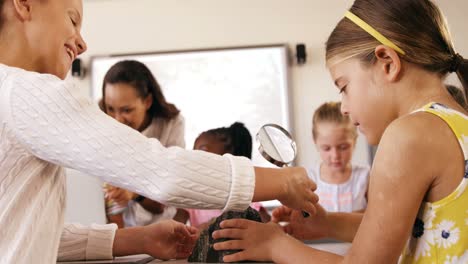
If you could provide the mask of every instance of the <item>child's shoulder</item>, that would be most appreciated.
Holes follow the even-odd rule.
[[[397,140],[401,143],[405,143],[417,145],[423,147],[429,147],[434,144],[425,144],[428,143],[435,143],[435,140],[442,139],[447,136],[447,132],[451,132],[450,127],[446,126],[446,121],[435,115],[424,111],[420,111],[399,118],[389,124],[382,137],[382,141],[390,140],[390,142]],[[440,128],[445,126],[445,130]]]
[[[374,161],[374,169],[377,165],[380,171],[398,171],[398,173],[389,173],[389,177],[405,181],[405,177],[402,178],[397,175],[412,175],[421,177],[422,181],[432,182],[437,175],[442,175],[447,166],[457,158],[456,155],[460,147],[456,137],[451,129],[443,119],[431,113],[423,112],[416,112],[397,119],[390,124],[385,131],[379,143],[379,150]]]
[[[423,158],[426,162],[435,161],[442,154],[443,150],[453,149],[451,145],[448,149],[447,138],[454,135],[442,119],[432,114],[424,112],[417,112],[412,114],[401,117],[392,122],[385,130],[379,143],[380,152],[384,151],[385,155],[379,155],[381,158],[398,157],[401,162],[413,160],[414,161]]]

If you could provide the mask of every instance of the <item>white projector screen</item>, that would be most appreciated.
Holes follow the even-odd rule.
[[[146,64],[153,73],[160,85],[167,100],[177,106],[185,118],[186,124],[185,136],[187,149],[192,149],[194,140],[202,131],[223,126],[228,126],[236,121],[243,122],[252,134],[254,144],[252,158],[255,165],[264,166],[273,166],[262,158],[258,151],[258,144],[255,139],[255,135],[261,126],[266,123],[276,123],[291,131],[292,126],[291,113],[289,103],[290,97],[288,87],[288,60],[287,47],[283,45],[268,46],[173,52],[127,55],[96,56],[92,58],[92,96],[96,101],[102,97],[102,84],[103,78],[109,68],[116,62],[129,59],[141,61]]]

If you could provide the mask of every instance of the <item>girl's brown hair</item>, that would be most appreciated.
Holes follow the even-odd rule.
[[[380,0],[356,0],[349,11],[364,21],[403,50],[406,55],[400,55],[401,59],[418,66],[428,71],[440,74],[441,78],[445,77],[450,72],[456,72],[463,85],[465,93],[465,99],[468,92],[468,61],[458,54],[455,51],[445,19],[438,7],[431,0],[400,0],[396,1]],[[376,59],[374,53],[375,47],[381,44],[372,36],[347,18],[343,18],[337,25],[331,34],[326,44],[326,57],[327,63],[332,64],[353,57],[360,59],[366,65],[372,65]]]
[[[341,114],[341,102],[326,102],[319,107],[314,113],[312,121],[312,131],[313,139],[316,140],[318,133],[317,128],[321,122],[322,123],[329,122],[338,124],[339,125],[343,125],[348,127],[351,134],[353,138],[357,138],[357,133],[356,128],[351,122],[349,116]]]

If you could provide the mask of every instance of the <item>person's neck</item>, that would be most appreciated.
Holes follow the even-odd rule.
[[[12,34],[7,34],[3,32],[0,37],[0,63],[12,67],[20,68],[29,71],[37,71],[36,67],[34,67],[34,57],[28,53],[29,49],[25,43],[25,41],[17,38],[8,38],[8,36],[12,37]]]
[[[152,116],[150,114],[146,114],[145,119],[142,125],[138,130],[139,132],[143,132],[145,130],[151,125],[153,117],[152,119]]]
[[[339,170],[333,170],[329,168],[329,167],[322,163],[320,166],[320,176],[321,180],[327,183],[334,184],[339,184],[344,183],[349,180],[350,176],[351,176],[352,168],[351,164],[349,163],[343,168]]]
[[[412,73],[408,74],[409,75],[395,90],[395,97],[399,102],[397,112],[398,117],[404,116],[421,108],[425,105],[431,102],[445,103],[449,102],[447,97],[448,93],[445,91],[443,81],[437,74],[427,72],[427,71],[419,69],[411,69]]]

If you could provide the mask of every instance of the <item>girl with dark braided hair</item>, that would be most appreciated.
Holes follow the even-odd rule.
[[[229,127],[222,127],[208,130],[200,134],[195,141],[194,146],[194,150],[201,150],[221,155],[227,154],[231,154],[235,156],[243,156],[251,159],[252,153],[252,137],[250,133],[243,123],[235,122]],[[189,213],[189,218],[191,225],[201,229],[208,227],[210,220],[222,214],[222,210],[208,210],[186,209]],[[252,203],[251,207],[259,211],[263,221],[266,222],[270,220],[270,216],[264,207],[259,203]]]

